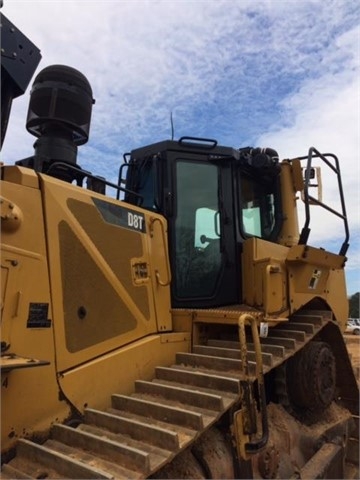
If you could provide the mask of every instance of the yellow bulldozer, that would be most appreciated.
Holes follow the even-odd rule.
[[[270,148],[235,148],[220,146],[214,139],[185,137],[138,148],[125,155],[116,184],[81,168],[77,162],[77,148],[88,141],[93,95],[87,78],[72,67],[56,64],[43,69],[33,81],[26,126],[36,138],[33,155],[1,168],[1,416],[2,478],[67,478],[71,479],[128,478],[356,478],[358,467],[359,390],[343,337],[348,311],[344,272],[349,233],[338,158],[310,147],[307,156],[279,161],[277,152]],[[40,60],[40,52],[2,15],[2,139],[13,99],[25,90]],[[324,209],[338,217],[344,228],[344,241],[337,253],[309,245],[313,208]],[[336,177],[340,202],[338,211],[323,202],[318,163]],[[297,203],[304,203],[304,225],[299,228]],[[21,43],[22,62],[12,54]]]

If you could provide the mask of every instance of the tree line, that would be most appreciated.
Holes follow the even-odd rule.
[[[360,318],[359,313],[359,312],[360,292],[358,292],[354,294],[349,298],[349,318]]]

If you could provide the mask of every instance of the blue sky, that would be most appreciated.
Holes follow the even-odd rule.
[[[123,153],[140,146],[171,137],[170,112],[174,115],[175,138],[186,135],[216,138],[220,144],[236,147],[252,145],[274,147],[284,159],[306,154],[310,146],[339,155],[351,233],[351,246],[348,252],[347,273],[349,295],[360,290],[360,215],[359,211],[360,93],[359,69],[360,51],[360,9],[353,0],[303,1],[225,1],[159,1],[111,1],[65,0],[31,1],[5,0],[2,12],[41,49],[43,57],[38,70],[55,63],[73,66],[83,72],[91,83],[95,100],[89,143],[79,149],[79,163],[85,168],[114,181]],[[14,102],[12,115],[2,153],[2,159],[6,164],[31,155],[34,139],[24,129],[29,92]],[[318,246],[339,248],[343,237],[342,225],[321,210],[314,215],[312,238]],[[333,179],[323,173],[325,201],[335,202],[336,190]]]

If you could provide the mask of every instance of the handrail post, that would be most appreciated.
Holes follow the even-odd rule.
[[[267,444],[269,433],[264,378],[262,364],[262,356],[257,321],[255,317],[250,314],[246,313],[240,316],[238,320],[238,329],[240,345],[240,350],[241,366],[245,379],[241,381],[241,409],[234,414],[234,426],[239,454],[243,459],[248,459],[250,455],[259,452]],[[250,323],[255,352],[256,363],[255,378],[256,382],[250,378],[247,357],[246,334],[245,325]],[[255,382],[258,390],[259,408],[261,419],[262,430],[260,439],[251,440],[251,435],[257,434],[256,409],[256,402],[254,392]]]
[[[170,285],[171,281],[171,273],[169,261],[168,248],[167,240],[163,226],[162,221],[157,217],[150,217],[150,236],[153,237],[154,235],[154,224],[159,221],[162,239],[164,247],[166,267],[166,273],[167,277],[166,280],[162,280],[160,276],[160,272],[157,270],[155,270],[155,276],[157,281],[159,285],[164,287]]]

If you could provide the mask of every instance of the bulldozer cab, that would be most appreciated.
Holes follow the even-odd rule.
[[[128,163],[125,183],[127,189],[138,194],[125,193],[125,201],[162,214],[167,218],[171,269],[173,278],[172,287],[172,307],[207,308],[242,303],[242,290],[241,254],[243,241],[250,237],[257,237],[274,242],[281,227],[281,205],[278,162],[274,151],[266,152],[250,149],[237,150],[218,146],[215,140],[184,137],[177,141],[166,141],[132,151]]]

